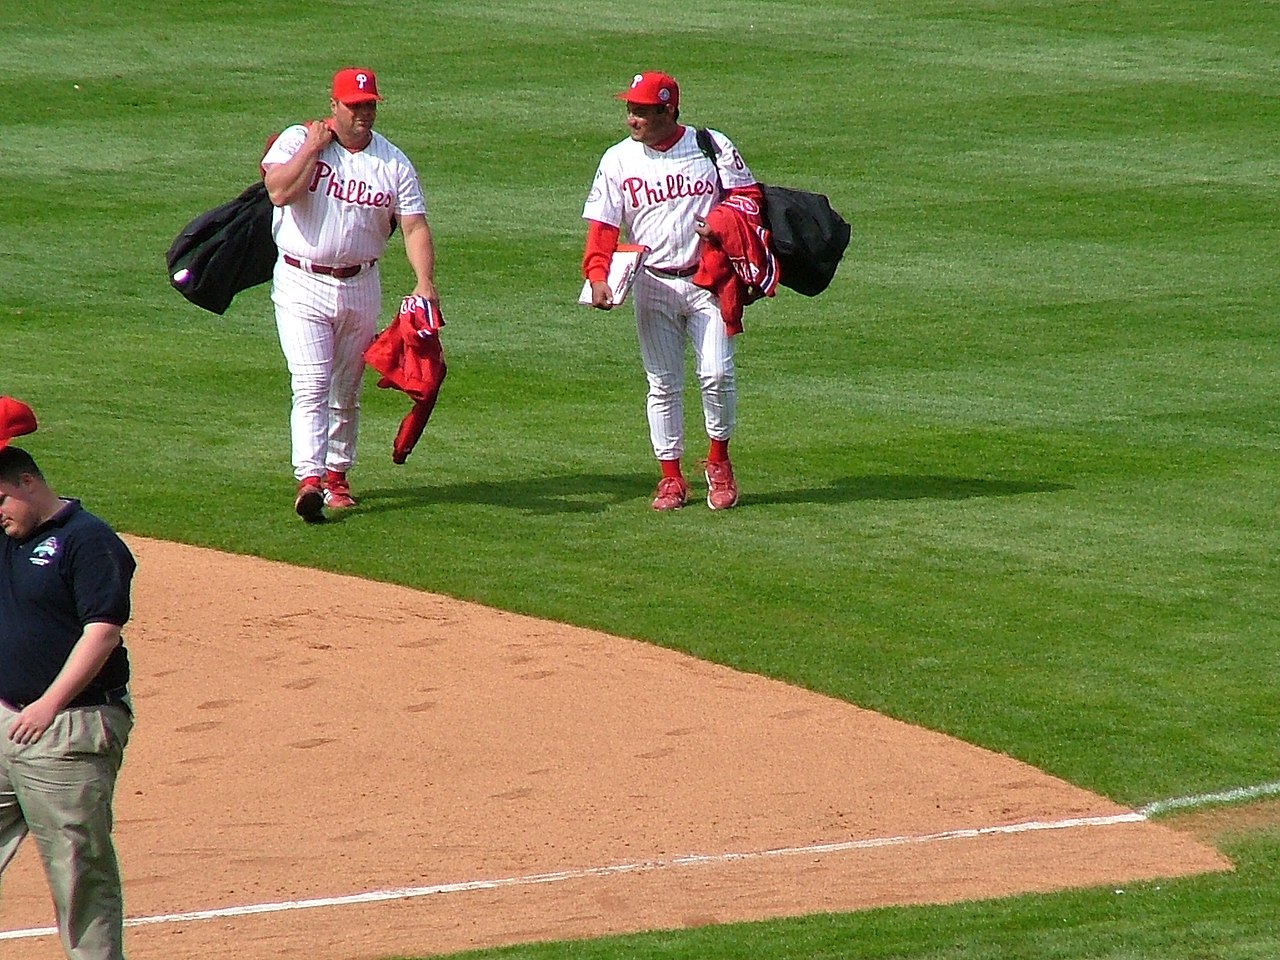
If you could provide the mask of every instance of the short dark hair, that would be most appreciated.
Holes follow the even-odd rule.
[[[10,445],[0,449],[0,480],[11,485],[19,484],[22,475],[31,475],[43,481],[43,475],[31,455],[25,449]]]

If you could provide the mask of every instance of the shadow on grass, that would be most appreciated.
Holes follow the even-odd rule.
[[[481,504],[510,508],[533,514],[599,513],[634,500],[649,500],[654,486],[648,474],[570,474],[505,480],[365,489],[360,496],[362,513],[388,512],[430,503]],[[754,491],[744,488],[740,509],[774,504],[835,503],[907,500],[955,500],[1055,492],[1072,488],[1066,484],[928,475],[887,475],[836,478],[823,485],[794,489]],[[690,500],[692,505],[702,498],[701,476],[691,478]]]
[[[381,512],[419,506],[424,503],[482,504],[511,508],[534,514],[597,513],[650,494],[651,487],[647,479],[633,474],[570,474],[450,484],[365,489],[360,496],[361,512]]]
[[[1069,484],[931,475],[884,474],[838,478],[820,486],[790,490],[768,491],[749,496],[751,504],[830,503],[868,501],[924,500],[956,500],[1057,492],[1072,489]],[[744,492],[743,505],[748,502]]]

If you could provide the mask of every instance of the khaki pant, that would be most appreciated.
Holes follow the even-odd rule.
[[[133,721],[128,709],[116,705],[66,709],[58,714],[50,728],[33,744],[14,744],[7,735],[16,713],[0,702],[0,874],[6,868],[29,831],[34,838],[50,885],[62,946],[70,960],[123,960],[123,906],[120,875],[111,835],[113,823],[112,804],[116,780]]]

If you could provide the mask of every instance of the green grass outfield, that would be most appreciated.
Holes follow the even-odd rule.
[[[28,442],[56,485],[127,531],[368,576],[635,637],[792,682],[1003,752],[1131,805],[1280,779],[1277,479],[1280,474],[1279,209],[1280,5],[1270,1],[810,0],[628,3],[68,0],[55,6],[9,3],[1,9],[0,390],[31,402],[43,424]],[[189,305],[166,285],[163,252],[184,222],[250,183],[266,135],[326,109],[329,73],[349,61],[377,68],[387,97],[378,126],[417,162],[437,237],[449,376],[434,420],[406,467],[390,464],[390,441],[408,400],[368,384],[357,490],[363,509],[319,528],[292,515],[285,376],[265,287],[244,293],[221,319]],[[646,68],[669,69],[683,84],[682,119],[728,132],[760,179],[824,191],[855,228],[850,253],[830,291],[811,301],[787,291],[748,309],[739,349],[740,424],[733,444],[743,506],[716,516],[699,505],[665,517],[646,508],[655,477],[643,414],[643,385],[630,315],[577,308],[582,202],[601,151],[624,134],[613,92]],[[1232,841],[1233,875],[931,909],[894,910],[493,952],[485,956],[613,958],[1273,958],[1280,955],[1280,834],[1262,830]],[[383,271],[388,304],[412,286],[398,239]]]

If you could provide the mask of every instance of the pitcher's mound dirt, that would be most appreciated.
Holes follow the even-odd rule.
[[[117,792],[117,836],[130,918],[399,890],[418,896],[130,927],[126,935],[131,960],[305,958],[323,960],[424,955],[480,946],[927,902],[941,902],[1230,869],[1224,857],[1187,835],[1144,821],[1064,826],[1063,820],[1122,816],[1124,808],[1007,758],[820,695],[628,640],[391,586],[131,536],[138,562],[134,620],[127,629],[139,718]],[[50,926],[52,913],[32,842],[5,875],[0,932]],[[10,960],[58,955],[52,936],[0,940]],[[991,830],[1035,821],[1058,829]]]

